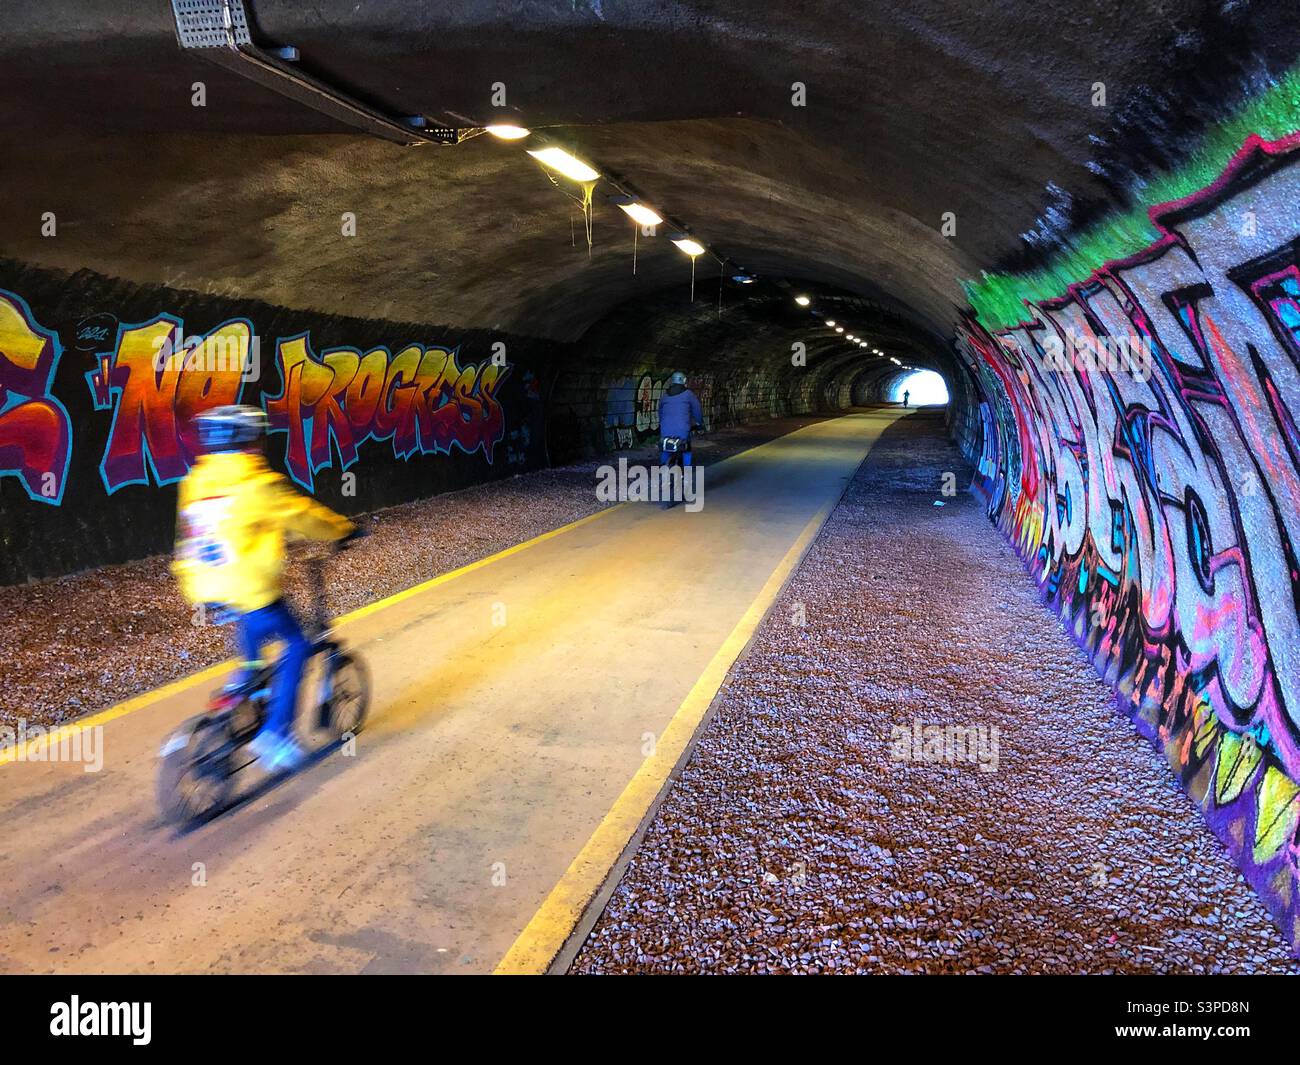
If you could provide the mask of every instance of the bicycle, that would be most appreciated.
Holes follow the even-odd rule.
[[[216,816],[234,802],[236,774],[257,760],[246,747],[265,722],[274,665],[264,667],[238,684],[214,691],[204,712],[188,720],[172,733],[159,751],[158,802],[165,821],[179,825],[199,823]],[[307,558],[312,590],[312,612],[304,631],[311,645],[309,662],[323,655],[321,677],[315,708],[317,727],[328,731],[338,743],[361,731],[370,705],[370,680],[365,663],[336,640],[330,626],[325,579],[326,554],[320,552]]]

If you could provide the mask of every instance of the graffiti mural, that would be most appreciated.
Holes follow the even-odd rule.
[[[204,337],[184,337],[182,320],[164,313],[145,323],[119,327],[111,350],[97,355],[98,367],[86,374],[96,411],[112,411],[112,424],[100,467],[103,484],[110,494],[127,485],[169,484],[181,479],[198,454],[192,419],[205,409],[239,402],[253,350],[253,325],[244,318],[225,322]]]
[[[448,453],[453,446],[469,453],[481,450],[488,463],[505,432],[505,416],[495,394],[509,367],[488,362],[460,368],[455,350],[410,344],[394,355],[387,349],[330,348],[319,358],[312,353],[308,333],[277,341],[274,365],[282,383],[278,394],[261,396],[272,434],[285,433],[284,458],[289,475],[310,491],[318,471],[332,465],[335,452],[344,471],[357,461],[360,444],[391,439],[395,458],[407,459],[416,454]],[[245,384],[261,377],[260,354],[252,323],[244,319],[225,322],[206,335],[185,337],[181,319],[165,314],[145,323],[119,327],[112,349],[98,355],[98,367],[86,374],[96,410],[112,411],[112,422],[100,469],[105,488],[110,494],[129,484],[170,484],[182,478],[198,454],[192,419],[205,409],[238,402],[258,402],[244,395]]]
[[[17,476],[31,499],[55,505],[62,502],[71,450],[71,422],[65,406],[51,394],[52,381],[62,350],[57,334],[38,325],[25,302],[18,295],[0,290],[0,477]]]
[[[271,433],[285,433],[285,465],[295,480],[311,490],[315,472],[332,465],[332,450],[337,452],[344,471],[357,460],[359,446],[366,442],[391,440],[394,457],[404,460],[416,454],[449,453],[453,446],[469,454],[481,450],[487,462],[492,463],[494,446],[505,436],[505,417],[496,393],[509,368],[489,361],[461,368],[455,350],[411,344],[394,354],[382,347],[364,353],[354,348],[332,348],[315,357],[306,334],[278,341],[275,361],[282,384],[279,394],[264,397]]]
[[[502,333],[449,331],[430,344],[414,326],[121,282],[83,270],[72,285],[65,276],[0,258],[0,523],[6,550],[0,553],[0,585],[40,579],[169,551],[174,539],[175,486],[198,458],[194,416],[215,406],[238,403],[261,407],[268,415],[267,456],[272,465],[339,513],[365,513],[539,468],[548,461],[546,405],[558,344]]]
[[[1212,187],[1151,212],[1163,236],[1139,255],[1110,263],[1054,300],[1027,304],[1025,321],[994,333],[969,318],[957,346],[979,386],[984,436],[973,458],[990,516],[1014,543],[1052,604],[1120,693],[1133,720],[1162,750],[1291,938],[1300,943],[1300,554],[1300,194],[1300,142],[1249,140]],[[1146,353],[1142,361],[1062,360],[1059,353],[1126,348]]]
[[[332,464],[336,453],[343,471],[357,461],[359,447],[369,441],[391,441],[393,456],[404,461],[416,455],[480,452],[491,465],[496,445],[507,437],[506,416],[497,394],[511,367],[491,360],[460,366],[458,349],[410,344],[393,354],[388,348],[333,347],[316,356],[306,332],[277,341],[274,363],[280,382],[279,393],[259,392],[262,370],[258,337],[250,319],[229,319],[203,335],[186,335],[182,319],[167,312],[135,324],[119,324],[111,314],[98,313],[76,324],[73,347],[89,354],[95,366],[84,373],[94,410],[111,415],[98,473],[109,496],[128,485],[169,485],[181,479],[199,454],[193,419],[204,410],[231,403],[259,403],[266,409],[271,434],[284,434],[284,462],[291,476],[310,491],[316,473]],[[63,349],[58,333],[39,324],[20,295],[0,289],[0,477],[18,477],[31,499],[61,505],[73,444],[71,420],[64,404],[51,393]],[[511,438],[509,462],[526,463],[532,439],[527,426],[519,426]],[[539,382],[530,370],[525,379],[524,397],[540,402]]]
[[[668,382],[669,371],[644,371],[616,379],[607,386],[605,394],[605,450],[627,449],[657,441],[659,421],[659,401]],[[713,423],[712,410],[714,383],[711,376],[687,375],[687,385],[700,399],[706,428]]]
[[[657,376],[644,372],[618,378],[609,383],[605,395],[605,448],[611,450],[632,448],[651,439],[658,426],[658,400],[667,381],[667,371],[657,371]]]

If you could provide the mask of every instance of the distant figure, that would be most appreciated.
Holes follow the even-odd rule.
[[[907,408],[909,404],[910,391],[905,389],[903,396],[903,404],[904,408]]]
[[[694,429],[702,426],[702,410],[698,398],[686,386],[685,373],[675,372],[669,377],[669,383],[662,393],[659,405],[659,430],[661,438],[661,465],[669,465],[672,455],[680,454],[683,467],[692,465],[691,438]]]

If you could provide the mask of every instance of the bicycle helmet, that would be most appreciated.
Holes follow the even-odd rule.
[[[686,376],[683,372],[679,371],[671,373],[669,380],[669,385],[680,385],[685,386],[687,381]]]
[[[260,408],[244,405],[227,405],[210,409],[199,414],[195,419],[200,447],[206,452],[217,452],[243,450],[265,437],[267,420],[265,414]]]

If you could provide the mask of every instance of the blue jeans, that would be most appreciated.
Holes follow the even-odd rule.
[[[249,662],[260,660],[262,647],[274,640],[282,640],[285,645],[273,674],[268,705],[268,717],[263,729],[283,737],[292,737],[297,694],[312,648],[288,605],[281,599],[267,606],[240,616],[237,623],[237,638],[241,651]]]

